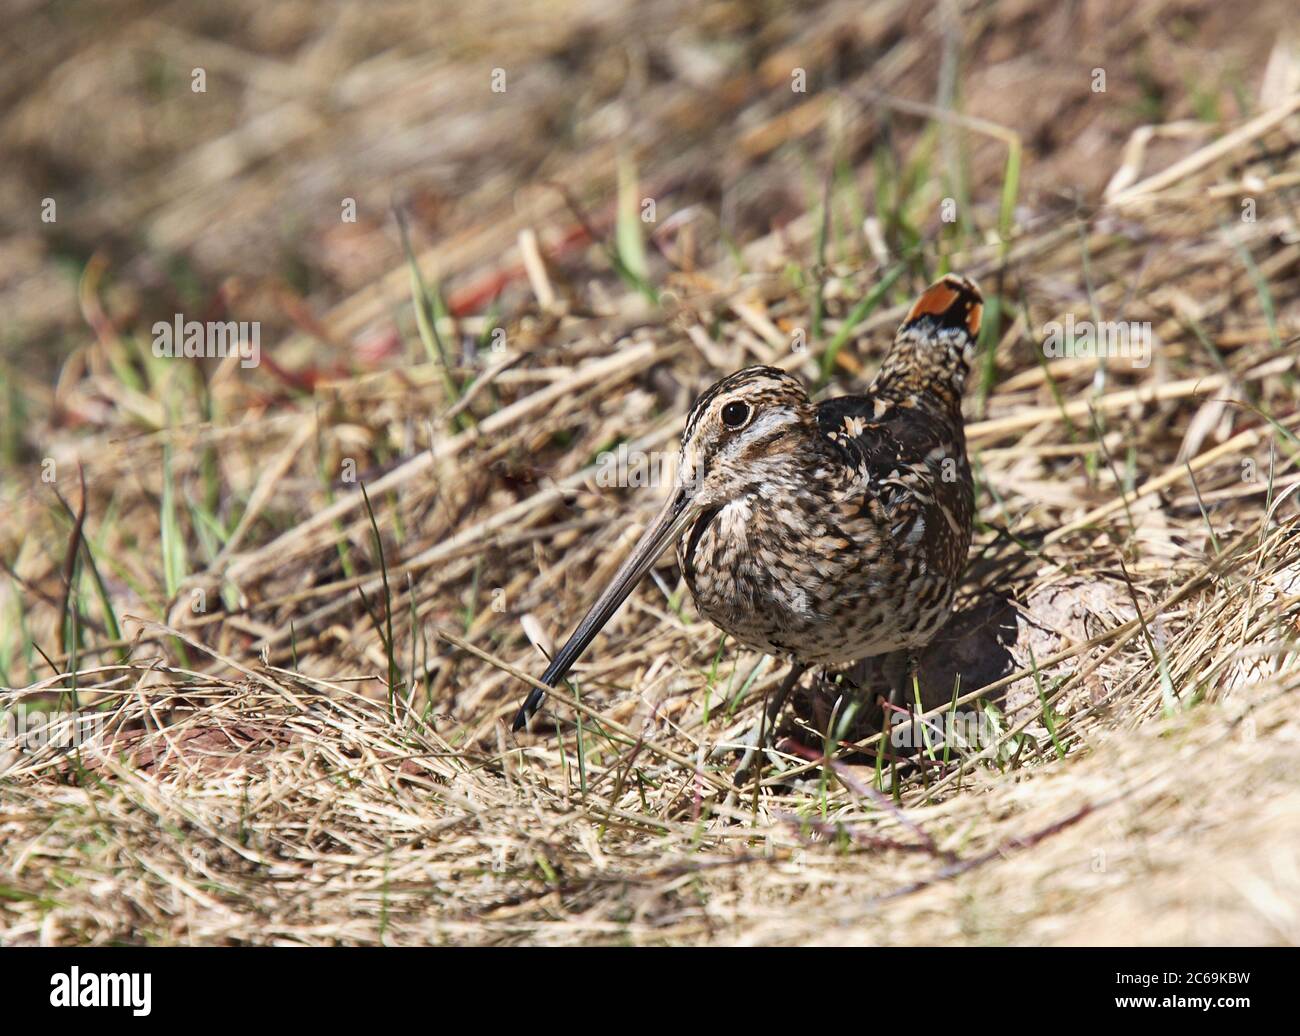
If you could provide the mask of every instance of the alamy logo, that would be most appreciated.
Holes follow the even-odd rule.
[[[1098,358],[1128,358],[1134,368],[1145,368],[1150,365],[1152,346],[1151,322],[1120,321],[1116,322],[1075,321],[1073,314],[1067,314],[1064,322],[1052,321],[1044,326],[1043,353],[1048,359],[1067,358],[1093,359]]]
[[[906,717],[898,713],[892,713],[889,723],[891,743],[894,747],[920,749],[949,745],[964,749],[981,749],[997,741],[997,732],[992,723],[984,714],[964,711],[959,713],[946,712],[938,716],[923,717],[915,714]]]
[[[616,450],[602,452],[597,456],[596,484],[601,487],[640,488],[659,488],[678,484],[673,475],[678,457],[676,453],[654,451],[648,452],[630,449],[626,444],[619,444]]]
[[[212,321],[187,321],[178,312],[172,322],[158,321],[152,325],[153,340],[152,345],[153,356],[161,358],[225,358],[234,355],[239,357],[241,366],[245,368],[256,367],[260,362],[260,322]]]
[[[626,444],[619,444],[615,451],[604,451],[599,454],[595,483],[602,487],[640,487],[657,488],[671,483],[671,457],[665,453],[630,450]]]
[[[57,1007],[131,1007],[133,1016],[142,1017],[151,1013],[151,973],[83,973],[74,965],[68,973],[55,973],[51,978],[50,1005]]]
[[[96,740],[104,729],[107,717],[104,713],[86,713],[66,711],[15,710],[0,714],[0,748],[9,748],[33,753],[45,748],[66,749],[79,748]]]

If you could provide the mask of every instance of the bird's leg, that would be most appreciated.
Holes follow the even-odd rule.
[[[734,776],[734,783],[741,784],[751,769],[760,751],[765,752],[770,746],[778,716],[790,693],[809,666],[792,661],[790,670],[775,694],[769,701],[763,713],[749,733],[740,739],[740,743],[747,747]]]
[[[913,728],[909,733],[908,743],[912,744],[916,740],[918,727],[912,707],[916,703],[919,672],[919,659],[910,649],[906,654],[904,671],[899,681],[893,684],[888,701],[881,699],[882,713],[882,745],[893,745],[892,728],[897,723],[910,722]]]
[[[909,650],[906,655],[906,661],[903,681],[901,701],[914,703],[918,695],[919,663],[918,657],[914,652]],[[902,704],[898,700],[893,704]]]

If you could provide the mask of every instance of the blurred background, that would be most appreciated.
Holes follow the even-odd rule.
[[[391,312],[407,291],[393,204],[406,208],[414,247],[456,311],[510,310],[528,286],[511,276],[520,228],[536,227],[544,253],[561,271],[592,250],[558,184],[602,234],[612,226],[620,164],[657,207],[656,228],[666,248],[685,229],[691,262],[704,267],[814,208],[833,167],[845,233],[862,245],[861,216],[877,216],[886,247],[994,226],[1008,150],[1003,142],[872,103],[878,92],[988,120],[1015,131],[1023,148],[1017,215],[1043,217],[1096,204],[1134,130],[1149,124],[1185,124],[1180,135],[1152,139],[1147,159],[1155,169],[1195,137],[1194,127],[1243,118],[1294,86],[1295,67],[1278,33],[1295,12],[1286,0],[1234,6],[1205,2],[957,2],[700,3],[508,2],[490,7],[440,2],[41,2],[10,0],[0,41],[0,356],[37,407],[87,328],[78,286],[93,256],[104,318],[117,328],[144,325],[177,312],[260,320],[274,360],[294,371],[332,362],[364,367],[391,344]],[[312,336],[309,356],[278,347],[294,329]],[[957,199],[959,224],[941,222],[938,200]],[[43,199],[57,201],[57,222],[42,222]],[[9,425],[5,445],[11,461],[22,432]],[[334,309],[367,286],[371,295],[341,313]],[[356,222],[341,221],[343,199],[355,200]],[[650,245],[647,263],[668,262]]]

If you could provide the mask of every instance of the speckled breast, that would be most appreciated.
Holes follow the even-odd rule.
[[[837,664],[925,644],[946,621],[953,594],[953,579],[935,567],[904,561],[885,536],[850,536],[825,517],[834,509],[802,508],[797,501],[762,498],[750,495],[702,515],[678,547],[678,557],[699,613],[738,641],[755,650],[812,664]]]

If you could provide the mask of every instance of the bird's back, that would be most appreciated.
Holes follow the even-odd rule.
[[[836,504],[840,527],[858,544],[863,566],[856,578],[871,589],[874,607],[858,601],[851,607],[867,611],[854,658],[925,644],[943,624],[964,566],[972,535],[973,489],[961,422],[940,411],[914,406],[874,393],[828,400],[818,407],[819,428],[843,455],[846,473]]]

